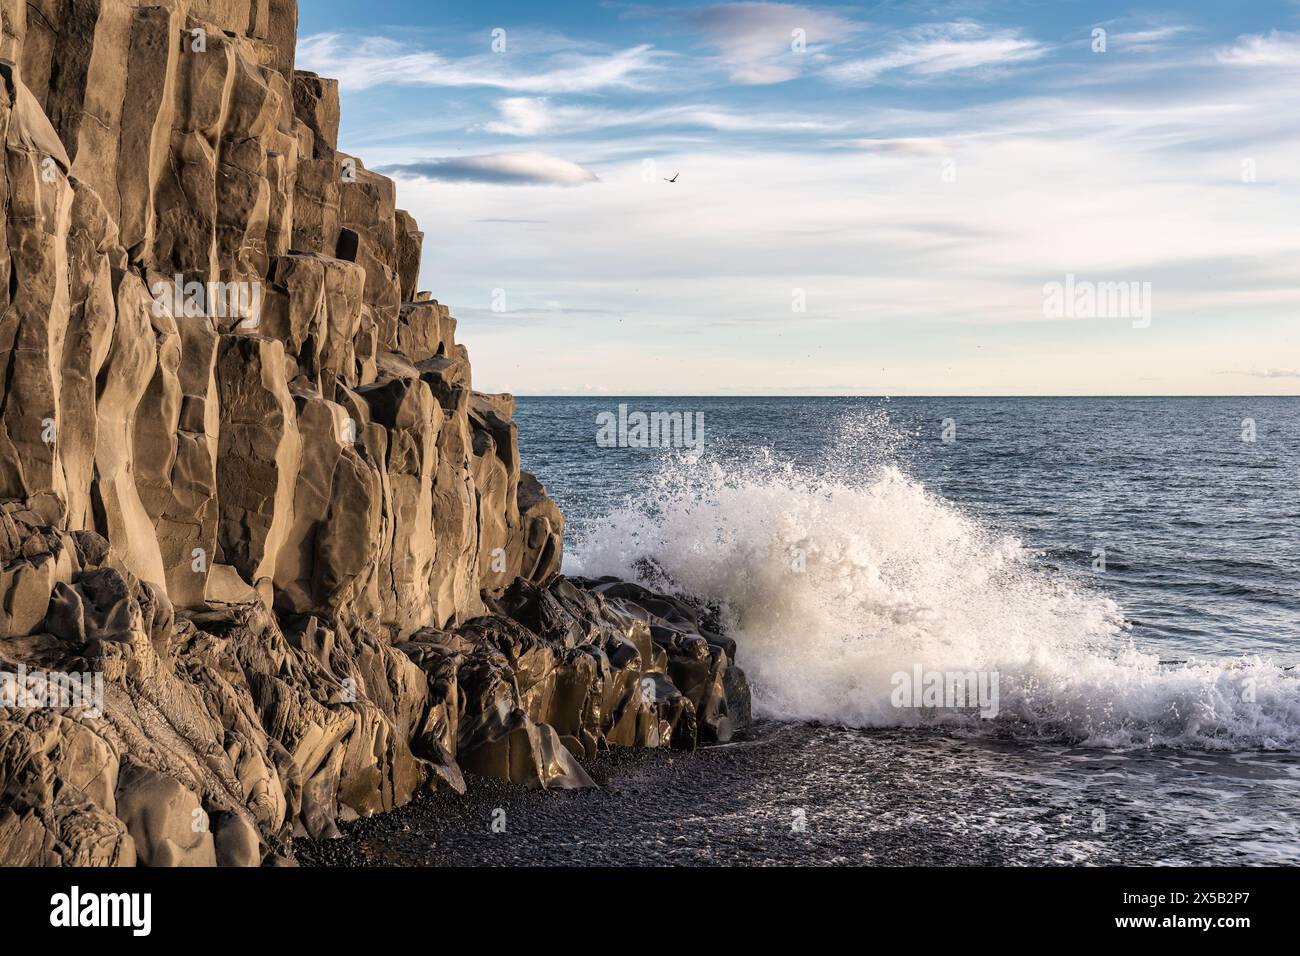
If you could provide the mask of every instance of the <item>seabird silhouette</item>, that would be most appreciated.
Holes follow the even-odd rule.
[[[665,178],[664,181],[672,183],[675,183],[680,173],[676,173],[671,179]]]

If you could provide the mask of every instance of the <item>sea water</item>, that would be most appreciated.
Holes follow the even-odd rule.
[[[968,762],[974,780],[1005,789],[1008,815],[1024,800],[1078,806],[1078,787],[1119,788],[1130,811],[1160,817],[1164,830],[1198,829],[1195,852],[1171,836],[1153,840],[1153,862],[1299,860],[1300,764],[1300,398],[974,399],[970,398],[521,398],[518,413],[524,467],[535,472],[567,515],[565,571],[585,575],[614,574],[716,603],[753,685],[756,713],[772,721],[835,726],[850,750],[859,736],[916,730],[915,747]],[[698,448],[601,447],[596,441],[598,416],[624,403],[632,410],[699,415],[705,434]],[[899,675],[926,673],[992,675],[999,694],[996,709],[899,705]],[[1007,747],[1032,773],[1005,774]],[[1059,839],[1047,859],[1062,860]]]

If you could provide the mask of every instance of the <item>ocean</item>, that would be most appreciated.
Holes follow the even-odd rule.
[[[684,398],[519,398],[517,414],[523,467],[536,473],[566,514],[566,573],[620,575],[718,604],[752,683],[759,722],[754,741],[785,740],[746,794],[754,828],[827,835],[813,857],[777,855],[792,862],[869,861],[890,834],[913,832],[927,844],[998,847],[997,861],[1015,863],[1280,863],[1300,860],[1300,398]],[[703,423],[702,440],[680,448],[647,448],[596,439],[603,412],[618,415],[680,411]],[[979,676],[982,696],[922,698],[921,687],[941,687],[953,674]],[[882,807],[881,788],[912,794],[909,805]]]

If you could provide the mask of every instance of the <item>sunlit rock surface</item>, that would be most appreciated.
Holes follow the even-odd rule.
[[[0,258],[0,673],[11,693],[0,699],[0,865],[254,865],[288,859],[293,835],[333,836],[338,821],[392,809],[423,788],[465,788],[465,771],[541,787],[590,787],[582,762],[605,746],[684,747],[727,739],[748,720],[748,691],[729,642],[706,631],[692,607],[616,581],[573,582],[559,576],[564,518],[535,478],[520,468],[512,397],[477,394],[448,309],[417,289],[423,233],[397,202],[395,183],[338,151],[339,95],[335,81],[294,71],[295,0],[0,0],[0,198],[6,219]],[[56,675],[82,675],[90,698],[44,697]]]

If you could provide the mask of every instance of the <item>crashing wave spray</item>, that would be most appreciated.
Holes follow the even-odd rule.
[[[924,724],[942,720],[1025,736],[1062,738],[1094,745],[1293,749],[1300,744],[1300,681],[1265,660],[1193,661],[1172,668],[1133,647],[1119,605],[1066,575],[1050,571],[1015,537],[997,532],[929,491],[895,464],[901,437],[887,428],[881,415],[843,425],[835,459],[805,469],[761,449],[743,464],[696,455],[666,459],[648,490],[594,523],[572,551],[567,570],[588,575],[616,575],[717,602],[752,682],[759,713],[781,719],[828,721],[862,727]],[[997,719],[981,721],[972,715],[896,706],[894,677],[919,666],[933,672],[993,673],[999,676],[1000,700]]]

